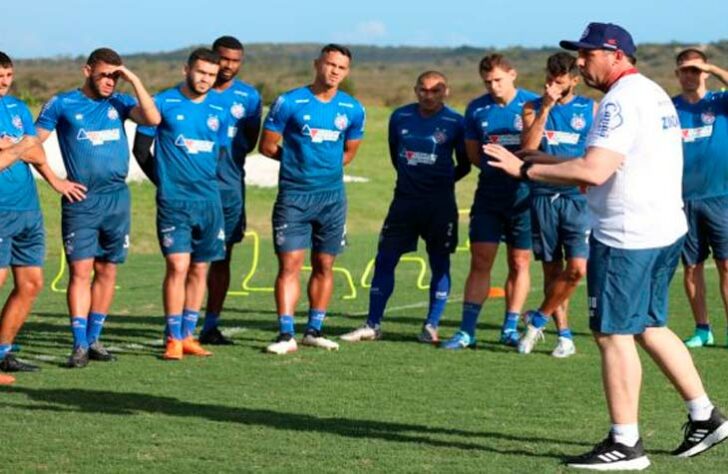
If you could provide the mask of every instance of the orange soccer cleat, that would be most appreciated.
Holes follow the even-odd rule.
[[[168,338],[167,340],[165,352],[162,359],[169,360],[182,360],[184,351],[183,348],[183,341],[178,339]]]
[[[10,385],[14,383],[15,381],[15,377],[8,375],[4,374],[0,374],[0,385]]]
[[[205,349],[200,345],[198,341],[191,336],[189,336],[182,340],[182,345],[183,353],[189,355],[204,357],[211,356],[213,353]]]

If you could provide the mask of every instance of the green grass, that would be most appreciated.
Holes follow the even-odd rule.
[[[154,238],[153,189],[148,185],[132,186],[134,203],[133,254],[119,272],[119,290],[104,335],[106,344],[121,351],[115,364],[93,363],[83,371],[60,368],[69,352],[70,341],[64,295],[45,288],[18,340],[22,356],[41,364],[40,374],[20,374],[14,387],[0,387],[0,423],[4,430],[1,472],[248,472],[316,472],[561,472],[559,457],[587,450],[606,433],[608,422],[599,376],[599,356],[587,330],[584,288],[575,295],[571,313],[579,354],[565,361],[547,356],[556,341],[552,331],[532,355],[525,358],[495,343],[503,308],[502,300],[488,301],[481,317],[477,351],[448,353],[414,342],[426,309],[427,292],[416,289],[417,265],[402,263],[385,321],[383,341],[343,346],[337,354],[306,348],[284,358],[260,353],[276,332],[274,305],[269,292],[229,298],[222,324],[233,331],[237,346],[215,349],[215,357],[171,363],[159,360],[162,325],[161,286],[164,265]],[[336,264],[350,271],[357,283],[376,247],[377,233],[391,196],[392,175],[383,140],[386,109],[370,110],[367,138],[349,173],[370,178],[371,183],[349,185],[351,246]],[[726,446],[692,460],[673,460],[667,453],[678,444],[685,415],[681,400],[646,357],[640,426],[655,472],[723,472],[728,458]],[[721,347],[693,352],[713,400],[728,407],[725,337],[713,269],[708,271],[711,305]],[[254,189],[247,194],[251,226],[262,237],[260,267],[250,284],[270,287],[276,266],[270,240],[269,217],[274,191]],[[367,305],[367,291],[359,286],[356,300],[342,300],[348,289],[339,273],[326,329],[335,336],[361,324]],[[441,325],[445,337],[457,329],[462,288],[468,264],[467,252],[453,255],[453,293]],[[50,244],[46,273],[48,283],[59,268],[58,201],[40,185]],[[671,293],[673,326],[682,336],[691,330],[689,312],[677,274]],[[238,288],[251,263],[251,246],[248,240],[235,251],[234,272]],[[470,204],[474,175],[460,189],[460,208]],[[540,273],[534,265],[530,307],[539,302]],[[506,268],[501,255],[493,281],[503,282]],[[298,321],[302,324],[306,303],[301,301]],[[0,293],[4,299],[9,283]]]

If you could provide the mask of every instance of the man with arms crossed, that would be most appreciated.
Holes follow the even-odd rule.
[[[390,158],[397,173],[397,179],[393,200],[381,231],[369,301],[369,315],[364,326],[342,336],[342,340],[353,342],[379,339],[381,335],[380,325],[387,301],[394,289],[394,270],[402,254],[417,250],[417,241],[420,236],[425,240],[431,272],[429,310],[419,340],[426,343],[437,343],[439,322],[450,292],[450,256],[457,246],[458,211],[454,191],[455,183],[470,171],[470,163],[465,153],[463,139],[463,117],[444,103],[449,91],[445,75],[436,71],[426,71],[419,76],[414,87],[417,102],[396,109],[390,118],[388,135]],[[453,165],[453,153],[458,165]]]
[[[314,63],[315,77],[313,84],[287,92],[277,99],[266,118],[259,149],[262,154],[280,162],[279,193],[273,210],[272,221],[275,248],[279,262],[279,269],[275,284],[275,296],[280,330],[276,342],[267,347],[267,353],[286,354],[297,350],[294,327],[294,312],[300,293],[299,274],[305,258],[305,250],[311,248],[312,274],[308,284],[309,307],[308,322],[301,344],[332,350],[338,350],[338,344],[322,336],[322,326],[333,289],[333,267],[336,256],[342,251],[345,244],[346,197],[343,181],[343,168],[353,160],[363,137],[365,111],[358,101],[337,88],[349,73],[352,56],[349,49],[341,45],[329,44],[324,47]]]
[[[681,122],[684,154],[683,196],[689,229],[683,250],[682,257],[685,268],[684,285],[691,307],[696,326],[694,334],[684,342],[691,348],[715,344],[710,325],[706,303],[706,287],[704,277],[704,263],[712,250],[719,276],[721,296],[725,313],[728,319],[728,92],[708,91],[706,87],[707,78],[712,75],[720,80],[724,85],[728,85],[728,71],[707,62],[706,54],[696,49],[686,49],[678,54],[676,74],[682,90],[681,94],[672,98]]]
[[[728,421],[710,401],[687,348],[666,325],[670,282],[678,262],[687,227],[681,201],[682,155],[679,119],[669,97],[657,84],[638,73],[633,65],[636,49],[629,33],[617,25],[591,22],[579,41],[561,41],[561,47],[579,52],[578,64],[586,84],[605,92],[587,139],[587,151],[583,158],[551,164],[523,162],[501,146],[487,145],[484,151],[494,158],[491,165],[523,179],[561,184],[589,185],[588,202],[594,217],[587,274],[590,318],[590,325],[601,354],[603,382],[612,425],[609,435],[590,452],[565,460],[570,467],[599,470],[639,470],[649,465],[638,430],[638,414],[641,379],[641,367],[636,342],[648,353],[682,397],[689,413],[682,443],[672,452],[675,456],[688,457],[697,455],[728,437]]]
[[[483,57],[480,63],[479,71],[488,93],[474,100],[468,105],[465,116],[465,145],[468,156],[472,163],[481,169],[471,212],[470,231],[471,265],[465,286],[460,330],[448,341],[443,342],[442,348],[456,350],[476,346],[475,332],[480,310],[489,293],[491,273],[501,238],[505,238],[507,249],[508,275],[506,285],[506,309],[500,339],[502,343],[513,346],[518,344],[519,336],[517,327],[521,311],[529,290],[530,282],[529,274],[531,239],[529,192],[528,186],[494,168],[486,166],[487,157],[483,156],[482,145],[488,143],[499,143],[515,151],[521,147],[522,115],[524,103],[538,98],[536,94],[515,87],[517,72],[507,59],[497,53]]]
[[[89,360],[109,361],[115,359],[98,340],[111,306],[115,290],[117,266],[125,261],[129,249],[130,213],[130,197],[126,181],[129,164],[129,149],[124,126],[125,119],[130,119],[141,125],[153,125],[159,122],[159,114],[151,98],[137,76],[123,65],[121,58],[115,51],[107,48],[99,48],[91,53],[83,70],[85,81],[81,88],[55,95],[44,107],[36,122],[38,137],[43,142],[56,130],[65,168],[70,179],[83,185],[86,190],[86,198],[78,203],[65,198],[62,202],[62,224],[63,244],[70,271],[67,299],[73,337],[73,352],[67,364],[72,368],[86,367]],[[114,91],[122,78],[133,86],[137,99]]]
[[[215,40],[211,48],[220,56],[220,67],[214,89],[220,95],[220,99],[231,115],[232,141],[226,145],[227,152],[221,156],[218,164],[217,175],[225,223],[226,251],[225,259],[211,263],[208,275],[208,298],[203,327],[200,333],[199,340],[201,344],[226,345],[234,343],[222,334],[218,327],[218,321],[230,283],[230,264],[234,244],[241,242],[243,238],[246,224],[245,209],[245,157],[257,142],[260,129],[261,113],[261,102],[260,95],[254,87],[236,78],[244,57],[244,47],[235,37],[224,36]]]
[[[166,262],[166,270],[163,286],[163,297],[166,325],[166,348],[163,358],[167,360],[181,360],[183,355],[208,356],[212,353],[204,349],[193,336],[206,290],[208,262],[222,260],[225,254],[225,238],[223,212],[216,175],[220,155],[227,152],[220,146],[228,142],[229,114],[215,93],[210,93],[218,74],[220,60],[218,54],[209,49],[199,48],[191,53],[184,70],[186,80],[177,86],[158,93],[154,100],[161,114],[161,122],[156,128],[140,127],[135,138],[134,153],[143,168],[151,169],[151,174],[157,184],[157,230],[159,243]],[[154,139],[154,154],[150,154],[149,146]]]
[[[555,358],[569,357],[576,352],[567,317],[568,300],[585,274],[588,254],[589,219],[586,199],[577,186],[571,186],[531,183],[531,220],[534,256],[543,263],[545,299],[539,309],[528,313],[528,327],[518,346],[520,353],[528,354],[539,339],[543,338],[543,331],[549,316],[553,315],[558,332],[558,343],[552,354]],[[575,95],[574,91],[580,79],[575,57],[564,51],[548,57],[545,92],[542,97],[525,105],[523,114],[524,128],[522,139],[522,149],[541,150],[560,159],[567,159],[584,156],[587,133],[591,127],[596,105],[592,99]]]

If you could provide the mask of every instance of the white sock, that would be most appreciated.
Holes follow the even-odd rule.
[[[633,448],[639,440],[639,434],[638,423],[632,424],[612,424],[611,432],[613,436],[614,441]]]
[[[691,420],[696,421],[704,421],[709,419],[712,413],[714,406],[706,394],[702,396],[685,402]]]

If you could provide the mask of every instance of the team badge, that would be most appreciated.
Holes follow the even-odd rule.
[[[337,114],[336,119],[335,117],[334,123],[335,127],[339,130],[345,130],[348,125],[348,117],[344,114]]]
[[[67,255],[71,255],[73,253],[74,249],[73,240],[71,238],[64,240],[64,246],[65,252]]]
[[[224,229],[220,228],[216,239],[224,241],[225,239],[225,234]]]
[[[12,118],[12,123],[15,128],[22,131],[23,129],[23,125],[22,120],[19,115],[14,115]]]
[[[513,126],[516,130],[521,131],[523,128],[523,123],[522,118],[520,115],[516,115],[514,119]]]
[[[230,111],[231,114],[234,118],[239,119],[243,118],[245,114],[245,109],[243,105],[243,104],[236,102],[231,106]]]
[[[172,235],[168,234],[163,235],[162,244],[165,248],[167,248],[171,247],[174,243],[174,239],[173,239]]]
[[[583,115],[581,114],[574,114],[571,119],[570,124],[573,129],[579,131],[584,129],[586,125],[586,121]]]
[[[706,125],[710,125],[714,123],[715,119],[715,114],[710,110],[708,110],[701,113],[701,118],[702,122]]]
[[[217,131],[219,129],[220,123],[219,118],[215,115],[209,115],[206,122],[209,129],[213,131]]]
[[[447,140],[447,134],[442,130],[437,129],[439,130],[436,130],[432,137],[436,144],[442,144],[446,142]]]
[[[113,107],[109,107],[107,114],[108,119],[113,120],[115,120],[119,118],[119,115],[117,110]]]

